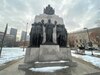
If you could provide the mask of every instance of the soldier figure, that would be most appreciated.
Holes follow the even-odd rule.
[[[49,19],[47,24],[45,24],[45,28],[46,36],[46,42],[53,42],[53,31],[54,25],[52,24],[50,19]]]

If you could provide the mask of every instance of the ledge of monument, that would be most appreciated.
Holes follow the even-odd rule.
[[[38,48],[40,47],[29,46],[26,48]]]
[[[59,47],[62,48],[70,48],[68,47]]]
[[[51,42],[46,42],[44,43],[40,45],[58,45],[58,44]]]

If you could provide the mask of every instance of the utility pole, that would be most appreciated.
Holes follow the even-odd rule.
[[[24,39],[23,50],[24,51],[26,40],[27,35],[27,31],[28,23],[26,25],[26,33]]]
[[[4,33],[3,37],[1,41],[1,45],[0,54],[0,58],[1,56],[2,50],[5,37],[7,32],[8,26],[8,24],[6,24],[5,32]]]

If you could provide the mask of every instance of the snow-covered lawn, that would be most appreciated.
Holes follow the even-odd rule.
[[[25,55],[25,49],[23,52],[23,48],[3,48],[2,50],[2,54],[0,58],[0,65],[1,65],[7,62],[21,58]]]
[[[77,58],[79,58],[92,64],[95,66],[100,68],[100,57],[96,57],[91,55],[91,51],[86,51],[85,53],[86,55],[75,54],[75,51],[71,51],[72,55],[73,56]],[[94,53],[93,51],[94,55],[100,55],[100,52],[98,52],[94,51]]]

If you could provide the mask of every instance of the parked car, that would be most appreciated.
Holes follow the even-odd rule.
[[[93,47],[87,47],[89,48],[85,48],[85,50],[99,50],[97,48]]]

